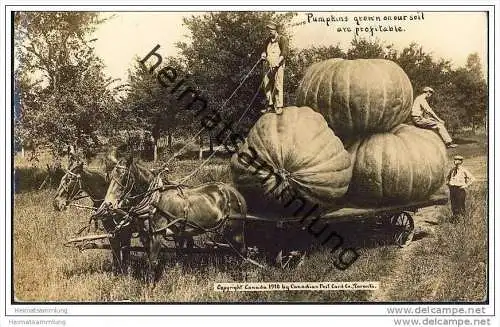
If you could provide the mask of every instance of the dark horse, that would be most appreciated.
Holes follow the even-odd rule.
[[[119,160],[110,175],[110,184],[101,208],[103,212],[121,210],[128,207],[135,230],[139,232],[140,238],[148,256],[150,281],[156,281],[161,273],[161,266],[158,260],[163,238],[172,237],[177,241],[182,240],[188,240],[197,235],[213,231],[222,237],[227,243],[241,254],[245,255],[244,227],[247,210],[244,198],[236,189],[229,185],[219,182],[209,183],[194,187],[174,184],[165,181],[166,186],[158,176],[132,158]],[[243,219],[229,219],[230,216],[237,216]],[[142,215],[138,212],[147,213]]]
[[[102,205],[108,186],[107,178],[105,174],[84,167],[84,162],[76,161],[72,161],[65,174],[62,178],[53,201],[54,208],[58,211],[66,210],[69,205],[74,201],[88,196],[93,201],[93,207],[97,209]],[[129,251],[131,240],[131,233],[129,229],[123,228],[120,233],[109,239],[110,244],[113,254],[113,269],[115,273],[123,273],[127,271],[129,265],[130,251]],[[118,223],[111,214],[101,220],[104,228],[108,233],[113,233]]]

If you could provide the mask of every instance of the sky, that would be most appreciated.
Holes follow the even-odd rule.
[[[400,50],[414,42],[423,46],[424,51],[432,53],[435,57],[451,60],[455,67],[464,66],[468,55],[475,52],[479,54],[485,72],[487,60],[487,13],[477,12],[317,12],[299,12],[288,28],[292,37],[290,45],[300,49],[312,46],[329,45],[337,45],[346,50],[357,31],[359,37],[377,38],[387,44],[393,44],[395,49]],[[111,19],[99,26],[94,34],[96,51],[106,66],[106,71],[110,76],[124,80],[137,57],[142,58],[158,44],[160,48],[157,52],[164,56],[178,54],[175,43],[181,41],[189,42],[189,32],[182,22],[183,17],[198,14],[191,12],[119,12],[102,14]]]

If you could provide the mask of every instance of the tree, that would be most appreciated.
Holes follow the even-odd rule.
[[[412,82],[415,93],[421,92],[422,88],[429,85],[435,89],[444,83],[449,80],[449,74],[452,70],[450,61],[441,59],[436,61],[430,53],[426,53],[421,46],[415,43],[411,43],[408,47],[404,48],[396,59],[397,62],[407,74]]]
[[[208,107],[221,113],[226,119],[237,120],[250,103],[254,95],[258,92],[256,100],[251,108],[251,113],[255,113],[261,105],[263,97],[261,83],[263,75],[261,65],[256,68],[226,107],[221,109],[225,102],[260,58],[264,43],[269,33],[266,28],[266,24],[272,20],[282,27],[289,23],[295,13],[279,14],[268,12],[248,12],[218,12],[189,17],[184,19],[184,23],[191,32],[191,43],[178,43],[179,49],[191,76],[191,80],[208,102]],[[256,118],[249,114],[243,122],[253,124]],[[282,28],[280,32],[286,35],[287,31]]]
[[[436,91],[429,101],[436,113],[446,121],[447,128],[452,131],[459,129],[464,118],[464,112],[458,104],[455,87],[453,83],[454,76],[454,72],[450,61],[443,59],[435,59],[431,53],[424,51],[423,47],[416,43],[411,43],[408,47],[404,48],[401,52],[395,55],[393,60],[399,64],[409,77],[412,83],[414,92],[414,96],[421,94],[424,87],[429,85]]]
[[[98,145],[97,134],[111,127],[116,107],[114,99],[119,89],[109,87],[114,81],[103,74],[103,63],[95,54],[89,35],[95,30],[96,25],[102,22],[97,13],[83,12],[16,12],[14,17],[15,55],[18,64],[15,78],[19,81],[20,111],[17,121],[18,131],[24,137],[36,138],[41,143],[45,143],[56,152],[60,152],[65,144],[72,143],[78,145],[90,155]]]
[[[371,40],[363,38],[354,38],[351,42],[351,46],[347,52],[347,59],[358,59],[385,58],[384,46],[379,40],[375,39]]]
[[[484,123],[487,111],[487,106],[488,102],[487,95],[487,84],[482,71],[480,59],[478,53],[473,53],[468,56],[466,66],[455,71],[454,82],[456,89],[457,101],[465,112],[468,123],[471,125],[474,132],[479,125]]]
[[[158,157],[157,143],[162,133],[166,133],[168,140],[168,146],[171,150],[172,144],[172,138],[173,128],[181,126],[185,115],[181,101],[177,100],[177,96],[171,92],[171,90],[162,86],[158,81],[156,73],[152,74],[146,66],[138,63],[132,70],[129,70],[129,79],[127,96],[122,102],[121,121],[127,123],[120,128],[127,129],[137,129],[149,131],[153,138],[153,160],[156,161]],[[164,67],[173,67],[179,74],[184,70],[182,64],[178,58],[172,57],[163,58]],[[156,70],[157,73],[161,68]]]

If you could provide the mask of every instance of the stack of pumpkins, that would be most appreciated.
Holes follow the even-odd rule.
[[[247,140],[231,160],[233,181],[248,201],[250,211],[266,212],[283,209],[283,202],[299,196],[326,209],[346,200],[354,204],[374,206],[395,203],[401,204],[426,199],[443,185],[445,166],[447,160],[445,146],[436,133],[403,123],[409,120],[413,98],[412,84],[406,74],[395,62],[379,59],[365,59],[353,60],[331,59],[311,65],[306,72],[297,92],[297,107],[285,108],[282,115],[268,114],[261,117],[250,131]]]

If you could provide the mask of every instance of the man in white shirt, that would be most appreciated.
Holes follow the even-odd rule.
[[[463,160],[462,156],[458,155],[454,157],[454,166],[449,172],[447,176],[446,181],[450,191],[450,197],[451,207],[453,214],[454,218],[458,218],[458,216],[463,216],[466,212],[465,204],[466,196],[466,188],[470,186],[475,180],[473,175],[465,168],[462,166]]]
[[[437,115],[428,104],[427,100],[434,92],[433,88],[428,87],[424,87],[423,93],[416,97],[414,101],[411,114],[413,123],[418,127],[428,129],[436,130],[442,139],[445,144],[448,148],[455,148],[457,145],[452,142],[452,139],[444,125],[444,121],[437,116]]]
[[[68,168],[72,166],[73,162],[77,160],[77,154],[75,148],[73,144],[68,144],[66,150],[68,157]],[[72,141],[74,142],[76,141],[73,137]]]
[[[277,28],[277,24],[271,23],[267,25],[270,35],[266,41],[261,56],[261,60],[265,60],[266,63],[265,68],[266,73],[265,74],[263,84],[267,102],[267,108],[260,111],[264,113],[273,111],[277,114],[282,114],[284,102],[283,101],[284,71],[286,57],[288,56],[289,47],[288,40],[285,36],[279,34]]]

